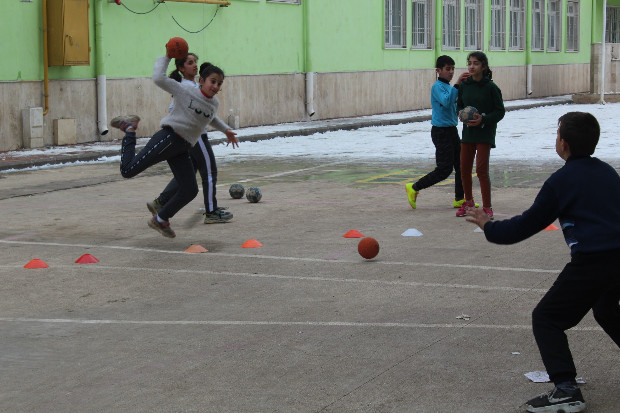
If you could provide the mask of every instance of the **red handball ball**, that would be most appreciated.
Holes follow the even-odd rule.
[[[177,59],[183,58],[187,55],[189,50],[188,43],[183,38],[179,37],[173,37],[167,42],[166,47],[167,53],[169,57]]]
[[[365,237],[359,242],[358,247],[358,252],[363,258],[367,259],[371,259],[377,256],[379,252],[380,247],[378,242],[374,238],[370,237]]]

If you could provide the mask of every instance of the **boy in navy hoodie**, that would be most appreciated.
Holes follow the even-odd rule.
[[[576,371],[565,331],[577,325],[591,309],[597,322],[620,348],[620,177],[614,168],[599,159],[592,157],[600,135],[600,127],[594,115],[582,112],[570,112],[560,117],[556,141],[556,152],[567,163],[551,175],[543,185],[532,206],[522,214],[507,220],[492,222],[485,212],[474,208],[467,209],[467,219],[482,228],[488,241],[499,244],[511,244],[519,242],[539,232],[558,218],[572,259],[564,268],[553,285],[532,312],[533,331],[543,362],[555,387],[550,391],[528,401],[524,406],[528,412],[585,412],[585,403],[576,381]]]
[[[432,186],[449,177],[453,170],[455,171],[455,199],[453,203],[453,208],[460,208],[464,201],[464,194],[461,181],[460,160],[461,145],[457,127],[458,123],[456,102],[458,86],[461,80],[460,77],[454,87],[450,86],[450,82],[454,76],[455,62],[452,58],[446,55],[438,56],[436,64],[437,79],[431,89],[432,121],[431,137],[436,149],[436,168],[416,182],[406,184],[406,190],[411,208],[416,209],[417,196],[421,190]]]

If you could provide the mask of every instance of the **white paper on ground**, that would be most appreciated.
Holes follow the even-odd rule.
[[[550,382],[550,380],[547,372],[545,371],[535,371],[533,372],[529,372],[524,374],[525,376],[533,382],[538,383],[545,383]],[[576,382],[581,384],[585,384],[585,381],[581,378],[576,378]]]

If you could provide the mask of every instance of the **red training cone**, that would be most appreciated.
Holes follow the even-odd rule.
[[[356,230],[351,230],[344,234],[343,237],[348,238],[364,238],[364,235],[360,232]]]
[[[25,265],[24,268],[33,269],[47,268],[50,266],[43,261],[39,259],[33,259]]]
[[[86,264],[89,263],[95,263],[99,262],[99,260],[90,254],[85,254],[83,255],[74,262],[77,263]]]
[[[551,224],[543,230],[548,231],[560,230],[559,229],[559,228],[553,224]]]
[[[264,245],[254,239],[248,239],[242,246],[242,248],[256,248],[261,247]]]

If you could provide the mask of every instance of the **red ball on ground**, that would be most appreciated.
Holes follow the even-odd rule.
[[[377,256],[379,252],[380,247],[378,242],[374,238],[370,237],[366,237],[359,241],[358,248],[358,252],[363,258],[367,259],[371,259]]]
[[[179,58],[183,58],[188,55],[189,48],[188,44],[183,38],[179,37],[173,37],[167,42],[166,47],[167,52],[168,56],[176,59]]]

